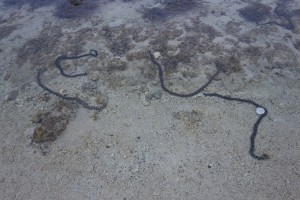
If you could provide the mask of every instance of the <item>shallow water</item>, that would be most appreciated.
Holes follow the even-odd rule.
[[[299,143],[300,83],[300,2],[289,0],[270,0],[259,3],[246,0],[213,1],[189,0],[118,0],[114,1],[98,0],[67,0],[63,1],[1,0],[0,5],[0,94],[1,110],[0,150],[1,156],[0,199],[172,199],[300,199],[300,194],[297,187],[300,183]],[[256,114],[257,107],[264,107],[262,115]],[[266,154],[270,159],[262,160],[254,159]],[[65,77],[62,73],[76,76],[72,78]],[[256,136],[254,145],[250,136]],[[261,122],[255,123],[266,113]],[[161,65],[163,75],[158,72]]]

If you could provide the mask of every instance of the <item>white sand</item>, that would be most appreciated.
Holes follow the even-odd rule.
[[[215,38],[213,42],[236,53],[240,51],[242,70],[228,75],[222,74],[208,87],[207,91],[253,100],[269,109],[268,115],[260,124],[256,142],[256,154],[268,153],[271,158],[266,161],[255,160],[248,153],[253,124],[258,119],[254,107],[240,103],[224,101],[214,97],[178,98],[162,92],[162,97],[146,101],[144,96],[161,91],[157,75],[152,79],[146,79],[140,74],[143,67],[155,67],[149,60],[127,61],[128,69],[114,73],[124,78],[119,87],[114,88],[110,87],[110,79],[99,72],[98,89],[109,98],[107,107],[97,115],[96,122],[91,119],[92,112],[80,107],[64,132],[55,141],[41,145],[30,143],[34,128],[39,125],[31,122],[32,116],[38,112],[50,110],[59,99],[51,95],[48,103],[38,99],[45,93],[35,82],[36,70],[39,66],[35,66],[29,61],[21,65],[16,63],[17,51],[25,42],[38,36],[44,28],[57,25],[62,28],[63,35],[45,62],[50,69],[43,77],[44,82],[58,91],[66,86],[67,93],[75,95],[83,82],[92,82],[89,77],[78,78],[75,82],[63,79],[53,65],[53,59],[64,52],[65,46],[71,47],[68,36],[84,27],[93,27],[92,38],[86,38],[85,50],[96,49],[104,55],[105,60],[90,58],[79,61],[79,71],[92,70],[94,66],[101,69],[108,65],[106,61],[115,57],[105,45],[105,38],[98,31],[105,25],[113,26],[144,27],[156,34],[170,23],[176,24],[179,28],[192,20],[198,12],[172,18],[162,24],[143,21],[139,12],[134,10],[142,5],[151,5],[151,1],[119,2],[108,3],[102,6],[90,17],[73,20],[57,19],[52,15],[53,7],[48,7],[35,10],[10,8],[0,10],[0,18],[9,20],[0,26],[17,25],[17,29],[0,41],[0,73],[1,77],[0,92],[1,109],[0,116],[0,199],[175,199],[214,199],[275,200],[300,199],[300,152],[299,148],[300,134],[299,122],[300,118],[300,52],[292,45],[299,38],[300,18],[294,18],[296,28],[294,32],[275,26],[258,27],[240,17],[237,10],[248,4],[238,1],[226,1],[218,0],[208,4],[208,16],[199,18],[201,22],[213,27],[223,35]],[[203,70],[210,75],[214,72],[214,64],[209,60],[220,57],[207,51],[201,59],[192,61],[191,65],[207,63],[197,70],[198,76],[194,78],[183,78],[180,71],[175,74],[172,88],[184,93],[187,86],[190,92],[196,89],[207,80]],[[256,60],[247,59],[243,51],[249,46],[260,46],[264,53]],[[229,34],[225,33],[226,25],[231,21],[238,23],[239,30]],[[132,51],[141,51],[152,47],[147,40],[136,44]],[[255,39],[251,44],[241,42],[237,39],[246,35]],[[19,91],[15,100],[7,102],[7,95],[13,90]],[[276,61],[284,63],[291,60],[292,66],[272,66]],[[290,50],[274,48],[274,44],[285,44]],[[276,1],[267,1],[274,8]],[[46,151],[47,155],[41,153],[41,146]],[[223,10],[227,16],[219,15]],[[12,76],[5,80],[8,75]]]

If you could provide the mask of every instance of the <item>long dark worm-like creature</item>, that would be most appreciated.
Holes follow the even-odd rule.
[[[263,156],[259,156],[254,153],[255,151],[255,139],[257,135],[258,129],[258,127],[261,122],[263,118],[267,116],[267,109],[263,107],[255,102],[251,100],[245,99],[236,98],[228,96],[224,96],[216,93],[204,93],[204,96],[211,97],[217,97],[226,100],[231,101],[235,101],[250,104],[256,107],[256,108],[260,108],[263,109],[264,113],[259,116],[259,117],[253,126],[253,130],[251,135],[250,138],[250,143],[249,154],[254,158],[258,160],[264,160],[269,159],[269,156],[266,154],[261,155]],[[174,96],[181,97],[191,97],[196,95],[202,92],[214,79],[220,72],[224,72],[224,68],[223,67],[220,63],[216,63],[216,66],[217,70],[209,79],[205,84],[195,91],[191,93],[186,94],[182,94],[174,92],[170,90],[165,86],[164,81],[164,74],[162,66],[156,61],[154,55],[150,52],[152,51],[148,50],[152,63],[157,67],[159,74],[160,85],[164,91]]]
[[[72,101],[77,103],[84,107],[85,108],[91,110],[96,110],[100,111],[104,109],[104,107],[94,106],[89,105],[89,104],[78,97],[72,97],[66,96],[54,91],[43,84],[41,78],[42,74],[47,70],[45,69],[39,69],[37,75],[37,82],[39,86],[51,94],[68,101]],[[69,78],[73,78],[87,75],[87,73],[76,74],[72,75],[66,74],[63,69],[60,65],[60,62],[63,60],[71,60],[89,56],[97,57],[98,53],[96,50],[91,50],[90,53],[77,56],[69,57],[65,56],[61,56],[56,59],[55,64],[56,66],[59,70],[62,76]]]

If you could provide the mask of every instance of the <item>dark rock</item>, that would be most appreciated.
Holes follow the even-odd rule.
[[[255,22],[256,24],[260,24],[258,23],[261,22],[267,19],[267,17],[271,16],[271,7],[263,4],[258,3],[256,4],[252,4],[239,10],[239,14],[246,20],[248,21]]]
[[[1,40],[9,36],[13,31],[17,29],[17,26],[2,26],[0,29],[0,40]]]
[[[15,90],[11,91],[8,95],[7,94],[6,101],[11,101],[15,100],[18,95],[18,90]]]

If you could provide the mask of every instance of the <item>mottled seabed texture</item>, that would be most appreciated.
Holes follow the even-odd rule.
[[[210,0],[57,0],[0,0],[0,199],[75,199],[120,199],[124,200],[157,199],[254,200],[300,200],[300,125],[300,2],[296,0]]]

